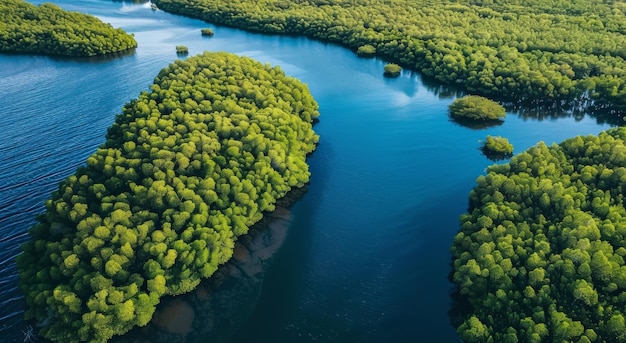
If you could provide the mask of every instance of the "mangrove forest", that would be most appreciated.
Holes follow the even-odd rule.
[[[51,3],[46,3],[36,6],[22,0],[3,0],[0,4],[0,52],[45,54],[78,57],[104,55],[126,51],[136,47],[137,43],[133,37],[120,29],[116,29],[93,16],[81,13],[66,11]]]
[[[21,286],[27,303],[26,318],[38,322],[40,336],[59,342],[104,342],[150,320],[161,297],[189,292],[231,257],[235,240],[268,211],[273,211],[276,201],[294,187],[300,187],[308,182],[310,174],[305,159],[316,147],[318,137],[311,128],[318,115],[318,106],[304,84],[284,74],[281,69],[231,54],[209,52],[183,60],[177,60],[159,73],[149,91],[125,105],[108,131],[105,142],[75,173],[62,182],[45,205],[45,212],[38,217],[39,223],[30,229],[31,240],[23,245],[23,253],[17,259]]]

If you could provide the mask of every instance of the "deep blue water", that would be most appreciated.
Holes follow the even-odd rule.
[[[23,298],[17,287],[17,277],[14,260],[36,215],[60,181],[74,172],[104,139],[105,132],[123,105],[149,86],[158,71],[176,59],[175,45],[188,45],[191,55],[207,50],[232,52],[275,65],[305,82],[320,105],[321,118],[315,129],[321,137],[319,148],[309,159],[312,175],[308,193],[293,208],[294,219],[287,240],[269,268],[260,299],[250,319],[242,318],[242,328],[235,342],[456,342],[456,335],[448,320],[450,255],[447,251],[458,228],[458,217],[465,209],[469,192],[475,180],[491,162],[477,150],[486,135],[505,135],[519,153],[542,140],[549,144],[580,134],[595,134],[609,127],[589,117],[538,120],[510,112],[503,125],[476,131],[450,122],[445,112],[455,93],[423,85],[419,75],[405,71],[398,79],[382,78],[383,60],[360,58],[343,48],[302,38],[258,35],[150,10],[149,6],[102,0],[51,1],[66,9],[89,13],[135,34],[139,46],[133,54],[113,59],[97,60],[65,59],[26,55],[0,55],[0,279],[0,342],[23,341]],[[216,35],[211,39],[200,37],[199,29],[213,26]]]

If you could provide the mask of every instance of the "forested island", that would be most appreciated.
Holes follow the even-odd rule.
[[[458,285],[460,293],[469,300],[469,313],[465,314],[458,328],[459,335],[466,342],[626,342],[626,213],[624,201],[626,178],[626,127],[607,130],[597,136],[578,136],[549,147],[541,143],[512,158],[509,163],[488,167],[487,175],[478,177],[476,187],[470,192],[468,213],[461,217],[461,229],[454,239],[451,250],[453,257],[453,281]]]
[[[298,34],[341,44],[355,51],[364,44],[374,47],[377,55],[446,83],[459,85],[472,93],[501,98],[518,103],[576,101],[581,106],[603,107],[622,110],[626,109],[626,32],[625,3],[594,0],[553,1],[531,0],[520,2],[453,1],[353,0],[303,0],[299,1],[251,0],[153,0],[163,10],[209,21],[261,32]]]
[[[294,187],[299,187],[308,182],[310,173],[304,158],[317,147],[318,137],[311,128],[318,115],[318,107],[305,85],[287,76],[278,68],[226,53],[204,53],[170,65],[157,75],[150,90],[124,106],[107,133],[106,141],[75,173],[60,184],[58,189],[45,204],[46,211],[38,217],[39,223],[30,229],[31,240],[23,245],[23,252],[17,259],[21,286],[27,303],[26,318],[35,321],[41,328],[38,334],[53,341],[68,342],[88,341],[103,342],[149,321],[162,295],[185,293],[195,288],[202,278],[210,277],[220,264],[231,258],[235,240],[268,211],[273,211],[276,201]]]
[[[89,56],[104,55],[126,51],[136,47],[137,43],[133,37],[120,29],[116,29],[95,17],[82,13],[66,11],[51,3],[46,3],[36,6],[22,0],[2,0],[0,4],[0,52],[23,53],[84,57]]]

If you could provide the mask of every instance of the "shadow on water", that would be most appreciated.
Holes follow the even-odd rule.
[[[501,120],[483,120],[481,121],[464,118],[455,118],[449,115],[449,121],[457,125],[474,130],[482,130],[496,127],[501,125],[505,122]]]
[[[106,63],[119,59],[124,58],[135,56],[136,52],[136,48],[132,48],[127,50],[119,52],[110,53],[105,55],[95,56],[66,56],[58,55],[38,54],[22,52],[2,52],[1,54],[17,58],[27,56],[45,56],[55,61],[62,62],[73,62],[93,64]]]
[[[479,148],[479,149],[484,156],[488,159],[494,162],[501,162],[510,159],[513,155],[513,153],[504,153],[491,151],[483,147]]]
[[[491,99],[500,103],[504,106],[508,113],[516,115],[525,120],[553,120],[565,118],[573,118],[577,121],[581,121],[586,116],[596,119],[597,124],[605,124],[621,126],[626,124],[626,110],[618,110],[599,106],[595,101],[587,99],[574,100],[568,101],[564,100],[546,101],[529,101],[511,102],[510,99],[487,96]],[[422,75],[416,71],[411,71],[411,75],[415,75],[419,77],[427,90],[435,95],[440,99],[452,99],[464,96],[470,94],[461,85],[454,85],[444,84],[434,78]],[[468,125],[469,128],[476,129],[482,129],[487,127],[475,127],[472,125]],[[466,123],[459,123],[464,127]]]
[[[312,246],[314,223],[318,210],[318,204],[325,195],[328,183],[331,157],[333,151],[322,141],[308,159],[312,176],[310,181],[309,190],[301,203],[294,207],[294,218],[287,242],[267,269],[264,280],[262,291],[251,315],[241,318],[241,329],[227,342],[258,342],[260,337],[264,337],[265,341],[276,342],[295,342],[297,337],[293,331],[306,330],[298,317],[299,300],[302,295],[303,285],[310,281],[306,276],[314,254]],[[318,127],[317,132],[321,133],[322,129]]]
[[[448,311],[448,315],[449,321],[452,327],[456,329],[470,316],[473,311],[473,308],[469,301],[468,297],[461,294],[458,287],[454,287],[449,293],[450,297],[450,301],[451,305]],[[449,278],[450,282],[453,283],[452,272],[451,270]]]
[[[417,75],[412,72],[408,73],[404,70],[399,77],[392,78],[388,77],[383,78],[385,85],[390,88],[404,93],[407,97],[412,98],[416,96],[418,92],[419,88],[419,81],[413,76]]]
[[[440,99],[452,99],[466,95],[467,93],[462,86],[444,84],[432,77],[429,77],[417,72],[411,72],[420,78],[424,86],[428,91],[432,93]]]
[[[624,112],[617,110],[598,107],[593,103],[586,101],[573,101],[569,102],[537,103],[532,104],[504,103],[503,104],[509,113],[517,115],[524,120],[536,120],[540,121],[547,120],[554,120],[564,118],[574,118],[575,121],[581,121],[587,116],[595,119],[598,124],[606,124],[619,126],[624,124],[625,116]]]
[[[198,342],[225,343],[244,333],[256,336],[256,332],[247,327],[256,325],[260,321],[255,316],[274,321],[275,317],[268,318],[267,313],[272,313],[265,307],[276,308],[276,303],[267,304],[269,297],[263,297],[264,293],[271,293],[270,300],[275,298],[275,294],[284,294],[285,290],[281,288],[278,292],[264,288],[272,288],[271,279],[271,268],[282,270],[279,251],[285,242],[290,228],[302,220],[301,216],[294,216],[292,209],[313,189],[316,194],[324,188],[317,185],[311,188],[311,183],[321,182],[326,168],[322,166],[321,170],[312,171],[313,176],[310,183],[301,188],[293,189],[284,197],[278,200],[274,211],[265,214],[262,220],[251,227],[248,233],[238,238],[231,259],[219,268],[214,275],[202,281],[196,289],[189,293],[162,298],[151,321],[145,327],[135,328],[123,336],[113,338],[110,342],[123,343],[137,343],[141,342],[186,343]],[[319,153],[320,146],[308,158],[312,169],[311,157]],[[280,277],[281,286],[287,281],[284,273]],[[308,233],[298,232],[297,237]],[[307,208],[306,214],[311,214],[310,208]],[[293,253],[286,252],[289,257]],[[290,248],[288,243],[284,248]],[[266,285],[269,278],[270,284]],[[310,218],[304,218],[305,222]]]
[[[121,337],[115,337],[112,342],[124,343],[139,342],[207,342],[208,337],[212,343],[228,342],[245,320],[252,313],[261,293],[264,276],[271,259],[284,242],[292,219],[290,208],[308,192],[308,186],[298,189],[294,189],[277,203],[276,210],[265,215],[263,219],[252,227],[248,234],[240,237],[235,246],[232,259],[220,267],[214,275],[202,281],[194,291],[182,295],[163,297],[151,321],[144,328],[136,328]]]

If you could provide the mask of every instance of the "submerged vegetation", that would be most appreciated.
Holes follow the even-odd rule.
[[[164,10],[219,23],[264,32],[299,34],[341,44],[355,50],[367,43],[375,48],[379,56],[449,84],[459,84],[471,93],[494,97],[501,97],[518,102],[577,100],[583,105],[591,105],[622,109],[626,108],[626,19],[626,6],[623,2],[594,0],[553,1],[529,0],[523,2],[481,1],[453,2],[449,1],[359,0],[302,0],[298,1],[254,0],[154,0]]]
[[[105,143],[71,176],[66,179],[46,203],[46,212],[38,217],[39,224],[30,229],[31,240],[23,245],[23,253],[17,259],[21,286],[27,302],[26,317],[41,324],[40,335],[52,340],[64,342],[92,341],[101,342],[148,322],[163,295],[184,293],[194,289],[201,279],[211,276],[219,265],[231,257],[235,240],[240,236],[293,187],[299,187],[308,182],[310,173],[304,158],[317,147],[318,136],[312,131],[312,123],[318,115],[318,107],[305,85],[285,75],[278,67],[272,68],[249,59],[225,53],[205,53],[172,64],[158,73],[151,88],[126,105],[108,131]]]
[[[454,239],[451,251],[453,255],[453,279],[462,295],[468,298],[472,311],[466,314],[458,328],[459,335],[466,342],[626,342],[626,212],[624,201],[626,178],[626,127],[606,131],[597,136],[579,136],[549,147],[542,143],[512,158],[509,164],[489,166],[487,175],[478,177],[476,187],[470,192],[468,213],[461,217],[461,229]]]
[[[133,37],[120,29],[116,29],[94,17],[86,14],[66,11],[53,4],[47,3],[37,6],[21,0],[3,0],[0,4],[0,52],[31,53],[70,56],[90,56],[103,55],[121,52],[134,48],[138,45]]]

